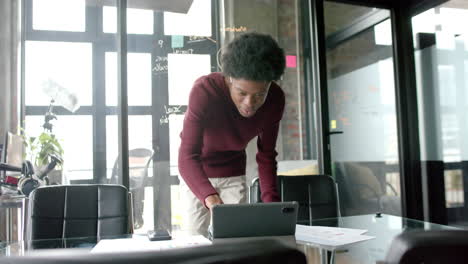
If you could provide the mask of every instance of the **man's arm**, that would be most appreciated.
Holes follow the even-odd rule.
[[[279,122],[274,125],[270,126],[267,130],[261,133],[258,137],[257,143],[258,151],[256,157],[257,162],[258,166],[260,185],[261,194],[261,198],[263,202],[270,202],[281,201],[277,191],[276,181],[277,175],[277,164],[276,159],[277,153],[275,149],[276,144],[276,140],[279,129]]]
[[[194,86],[190,94],[188,108],[184,118],[183,129],[181,136],[181,144],[179,150],[179,155],[178,159],[179,171],[182,177],[190,189],[199,200],[207,206],[216,203],[216,197],[212,197],[207,201],[206,199],[213,195],[218,195],[216,191],[209,181],[203,169],[201,161],[201,152],[203,144],[203,133],[206,114],[209,106],[209,100],[207,94],[198,86],[202,85],[200,81],[197,81]]]
[[[260,184],[261,196],[262,201],[267,202],[281,201],[277,190],[277,166],[276,157],[278,153],[276,151],[276,143],[278,135],[280,122],[283,114],[285,102],[284,94],[281,90],[279,96],[276,106],[278,110],[274,113],[271,113],[272,117],[272,121],[263,128],[262,133],[258,135],[257,145],[258,151],[256,157],[258,168]]]

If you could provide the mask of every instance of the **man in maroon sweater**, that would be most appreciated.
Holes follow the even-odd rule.
[[[222,50],[221,61],[222,73],[213,73],[199,78],[192,88],[182,130],[178,164],[180,173],[183,179],[181,183],[181,194],[184,205],[184,228],[194,234],[206,235],[210,220],[209,210],[216,204],[246,202],[247,197],[245,177],[246,169],[246,147],[250,140],[256,137],[258,151],[256,156],[263,202],[279,201],[276,185],[276,141],[285,103],[284,93],[274,81],[279,79],[284,72],[285,64],[284,52],[270,35],[255,33],[246,33],[237,37]]]

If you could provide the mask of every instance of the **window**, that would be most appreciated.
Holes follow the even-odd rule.
[[[52,130],[64,149],[64,165],[61,182],[76,183],[120,182],[121,178],[116,167],[118,156],[118,103],[117,24],[117,8],[115,2],[107,1],[104,5],[98,1],[76,0],[71,1],[51,0],[27,0],[25,7],[29,15],[26,19],[25,62],[25,104],[26,108],[25,129],[27,135],[36,136],[42,132],[45,114],[52,103],[52,111],[57,118],[51,121],[53,125]],[[129,0],[127,12],[127,66],[128,125],[130,176],[130,190],[134,192],[135,226],[136,232],[145,232],[159,223],[154,221],[154,214],[165,217],[175,216],[169,221],[176,228],[180,221],[176,207],[178,196],[178,174],[175,149],[179,143],[178,136],[189,91],[195,79],[216,69],[214,57],[217,50],[216,39],[211,6],[211,1],[195,0],[187,14],[152,9]],[[153,159],[159,164],[166,159],[171,165],[166,174],[154,173]],[[143,149],[155,154],[147,157],[145,161],[131,156],[135,151]],[[137,182],[132,178],[143,165],[146,176],[142,182]],[[201,36],[210,37],[210,41],[202,42]],[[187,43],[189,38],[196,38],[198,42]],[[167,112],[173,108],[179,111]],[[155,200],[162,201],[156,205]],[[162,193],[167,196],[159,197]],[[170,130],[168,124],[171,120]]]
[[[32,24],[34,30],[66,31],[77,32],[85,32],[85,1],[81,0],[69,0],[65,1],[59,0],[35,0],[32,9],[33,14],[34,12]]]

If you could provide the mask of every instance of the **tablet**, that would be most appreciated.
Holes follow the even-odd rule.
[[[210,234],[210,239],[219,238],[247,237],[266,236],[286,236],[295,234],[295,230],[297,218],[298,206],[298,202],[275,202],[273,203],[234,204],[227,204],[215,205],[212,209],[212,218]]]

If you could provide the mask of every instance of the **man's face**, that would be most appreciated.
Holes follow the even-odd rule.
[[[263,104],[265,101],[271,82],[257,81],[252,81],[241,79],[228,78],[228,84],[229,88],[231,97],[239,112],[242,116],[247,118],[253,116],[256,112]]]

